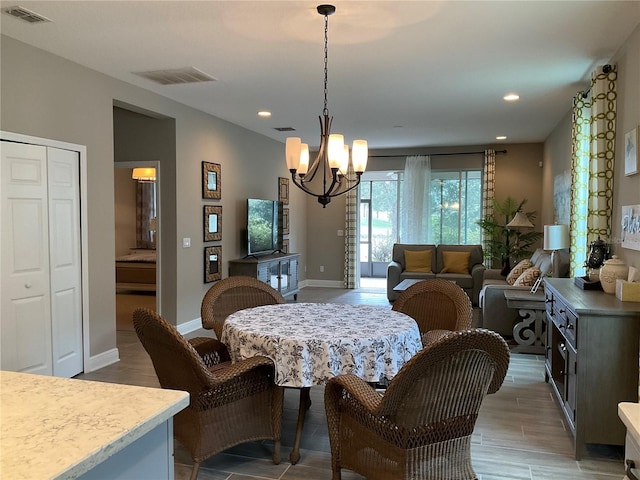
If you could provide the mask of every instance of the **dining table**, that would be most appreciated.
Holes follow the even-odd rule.
[[[244,309],[231,314],[224,323],[221,339],[228,349],[233,362],[259,355],[272,359],[275,365],[275,383],[282,388],[300,388],[300,400],[295,440],[290,460],[293,465],[300,459],[299,447],[306,411],[310,404],[309,388],[313,386],[326,384],[330,378],[341,374],[352,373],[370,383],[390,381],[408,360],[422,348],[421,338],[417,324],[410,316],[378,306],[319,303],[285,303]]]

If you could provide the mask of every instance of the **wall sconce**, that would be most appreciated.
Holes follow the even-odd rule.
[[[557,251],[563,249],[570,248],[570,234],[568,225],[544,225],[544,232],[543,249],[552,251],[551,255],[552,273],[552,277],[559,277],[559,267],[560,259]]]

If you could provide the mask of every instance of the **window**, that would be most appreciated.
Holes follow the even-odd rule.
[[[478,170],[466,170],[462,171],[431,171],[431,237],[434,244],[479,244],[481,240],[481,230],[477,222],[481,219],[481,206],[482,172]]]

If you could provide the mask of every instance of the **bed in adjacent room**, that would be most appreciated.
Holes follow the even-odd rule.
[[[156,250],[144,250],[140,249],[126,255],[116,257],[116,289],[121,290],[144,291],[156,291]]]

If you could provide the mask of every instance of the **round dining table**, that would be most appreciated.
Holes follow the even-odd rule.
[[[301,388],[298,422],[293,451],[290,456],[291,464],[299,460],[299,443],[306,411],[309,405],[309,387],[316,385],[324,385],[331,377],[350,372],[368,382],[375,383],[392,379],[407,361],[423,347],[416,321],[402,313],[375,306],[319,303],[287,303],[249,308],[231,314],[224,322],[221,340],[227,347],[233,361],[261,355],[272,359],[275,365],[275,384],[281,387]]]

